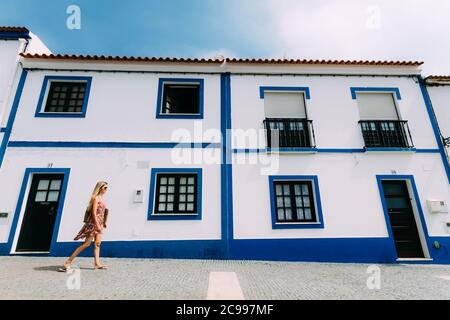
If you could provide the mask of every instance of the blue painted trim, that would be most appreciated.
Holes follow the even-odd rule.
[[[335,148],[337,149],[331,148],[325,148],[321,149],[318,149],[317,152],[322,153],[361,153],[365,152],[365,149],[361,148],[357,148],[351,149],[353,148],[345,149],[341,149]]]
[[[12,141],[7,145],[10,147],[18,147],[41,148],[217,148],[221,147],[221,143],[184,143],[162,142],[82,142],[66,141],[68,142],[60,141]]]
[[[401,97],[399,88],[387,87],[352,87],[350,88],[352,99],[356,99],[356,94],[359,92],[389,92],[394,93],[397,99],[401,101]]]
[[[29,32],[14,32],[2,31],[4,32],[0,32],[0,40],[17,40],[22,38],[23,39],[31,39],[31,37],[29,34]]]
[[[222,241],[218,240],[178,240],[156,241],[102,241],[101,253],[102,257],[153,258],[198,259],[224,259],[247,260],[290,261],[357,263],[386,263],[403,264],[407,262],[396,262],[396,255],[389,238],[385,237],[371,238],[329,238],[263,239],[234,240],[231,244],[231,254],[227,257],[223,254]],[[410,263],[437,264],[450,264],[450,237],[430,237],[430,241],[439,241],[441,245],[440,249],[431,248],[433,260],[424,262],[416,261]],[[81,242],[58,242],[48,256],[67,257],[79,246]],[[93,255],[92,245],[79,256],[85,257]],[[0,244],[0,255],[8,255],[5,244]]]
[[[450,185],[450,165],[448,161],[441,137],[439,128],[437,120],[434,114],[431,100],[427,89],[424,83],[425,80],[419,76],[418,79],[419,85],[425,104],[426,108],[435,137],[441,157],[444,168],[447,176],[448,182]]]
[[[376,148],[365,148],[365,151],[368,152],[411,152],[409,153],[418,151],[417,150],[416,148],[378,148],[374,147]]]
[[[55,248],[61,219],[63,210],[70,172],[70,168],[26,168],[23,179],[14,215],[12,224],[10,230],[7,246],[7,254],[11,253],[14,239],[17,230],[17,226],[22,206],[24,205],[25,195],[27,189],[28,181],[30,178],[31,174],[40,173],[59,173],[64,174],[64,178],[61,190],[60,200],[56,219],[52,238],[51,242],[50,251]]]
[[[221,238],[224,245],[224,256],[228,257],[230,253],[230,247],[234,237],[233,224],[233,206],[232,175],[232,158],[231,135],[231,129],[232,125],[231,116],[231,73],[221,74],[221,134],[222,138],[221,177]]]
[[[166,241],[102,241],[101,250],[102,257],[148,258],[163,258],[186,259],[218,259],[223,258],[221,244],[221,240],[168,240]],[[55,256],[68,257],[80,244],[80,242],[61,242],[51,251],[50,256]],[[93,255],[93,245],[92,245],[79,255],[85,257]]]
[[[260,98],[264,100],[265,91],[276,91],[295,92],[303,92],[305,96],[305,99],[310,99],[310,91],[309,87],[285,87],[279,86],[281,87],[275,86],[262,86],[258,89],[260,89]]]
[[[149,195],[148,220],[202,220],[202,169],[198,168],[152,168],[151,172],[150,187]],[[158,173],[193,173],[197,174],[197,214],[184,215],[178,214],[155,214],[154,212],[156,180]]]
[[[395,252],[390,251],[390,242],[389,238],[383,237],[378,238],[330,238],[276,239],[250,239],[242,240],[236,239],[232,244],[231,250],[232,254],[230,258],[233,259],[283,261],[333,262],[354,263],[396,263],[396,259]]]
[[[6,132],[7,128],[6,127],[4,128],[0,128],[0,133]]]
[[[296,147],[291,148],[285,147],[281,147],[283,148],[265,148],[266,152],[270,152],[279,153],[283,152],[302,153],[312,153],[317,152],[318,149],[316,148],[294,148]]]
[[[23,69],[21,75],[18,85],[10,113],[8,119],[6,127],[4,131],[5,133],[3,136],[2,142],[0,146],[0,168],[1,168],[4,158],[13,126],[19,105],[28,72]]]
[[[387,208],[387,204],[385,198],[384,191],[382,185],[382,180],[400,180],[409,181],[413,191],[413,195],[415,200],[419,215],[426,241],[426,244],[431,254],[430,246],[432,246],[428,232],[427,227],[422,208],[420,200],[415,182],[413,175],[377,175],[376,178],[383,209],[385,219],[389,237],[391,241],[391,245],[396,252],[394,239]],[[419,225],[416,226],[419,228]]]
[[[182,78],[160,78],[158,84],[157,104],[156,111],[156,118],[159,119],[204,119],[204,79]],[[163,114],[161,113],[163,93],[165,83],[174,83],[178,84],[189,83],[196,83],[200,85],[199,92],[199,114]]]
[[[307,149],[314,151],[318,153],[363,153],[369,151],[363,148],[359,149],[337,149],[317,148],[312,149]],[[263,153],[267,152],[267,149],[263,148],[258,149],[254,148],[247,149],[247,148],[237,148],[233,149],[233,153]],[[439,149],[402,149],[398,150],[386,149],[385,151],[410,151],[408,152],[414,151],[417,153],[440,153]],[[284,148],[278,150],[284,151]],[[371,149],[370,151],[375,151]]]
[[[416,153],[440,153],[440,150],[438,149],[416,149],[416,151],[415,149]]]
[[[86,114],[87,108],[90,92],[91,87],[92,77],[68,76],[45,76],[43,82],[37,106],[35,113],[35,117],[56,118],[85,118]],[[67,81],[86,82],[86,90],[81,113],[73,113],[53,112],[51,113],[42,111],[45,105],[44,99],[47,97],[47,87],[50,88],[49,82],[53,81]]]
[[[318,178],[316,175],[279,175],[275,176],[268,176],[269,186],[269,190],[271,210],[272,225],[272,229],[313,229],[317,228],[324,229],[324,224],[321,201]],[[293,181],[291,180],[300,181],[311,181],[313,185],[314,191],[314,196],[316,216],[318,221],[315,223],[277,223],[276,216],[277,216],[276,209],[276,202],[274,188],[274,181],[287,181],[286,180]]]

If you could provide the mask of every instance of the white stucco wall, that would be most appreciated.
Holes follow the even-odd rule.
[[[236,239],[280,238],[356,237],[387,237],[387,229],[375,175],[391,175],[393,170],[400,175],[414,175],[428,229],[430,235],[450,235],[443,223],[450,219],[448,214],[429,214],[426,199],[450,201],[450,190],[440,155],[436,153],[385,153],[347,153],[283,154],[269,158],[265,153],[235,154],[233,170],[233,196],[234,234]],[[419,149],[438,149],[419,86],[412,78],[400,77],[260,76],[231,76],[232,126],[243,130],[262,129],[264,117],[264,100],[259,97],[259,86],[309,87],[311,96],[306,102],[308,118],[313,121],[317,149],[361,149],[365,146],[358,122],[360,118],[356,101],[351,98],[350,87],[389,87],[400,88],[401,99],[396,101],[401,119],[407,120],[415,147]],[[318,175],[322,200],[325,229],[272,229],[268,177],[261,173],[269,168],[270,158],[275,168],[270,175]],[[233,142],[233,148],[266,148],[263,134],[257,144],[242,144],[235,138]],[[259,165],[249,164],[252,157]]]
[[[352,99],[349,87],[392,87],[399,88],[402,100],[397,100],[397,106],[402,120],[407,120],[415,148],[438,148],[435,140],[422,95],[419,87],[412,78],[402,77],[360,77],[278,76],[232,76],[231,82],[232,108],[232,127],[242,129],[263,128],[264,112],[264,100],[259,98],[259,86],[309,87],[311,96],[306,102],[306,108],[309,120],[313,120],[317,148],[363,148],[363,140],[358,121],[360,120],[357,101]],[[235,139],[233,147],[244,147],[237,145]]]
[[[14,40],[0,40],[0,127],[6,126],[6,121],[8,114],[7,109],[9,110],[8,104],[9,100],[14,84],[14,80],[17,67],[18,63],[19,56],[18,55],[22,49],[24,45],[24,41]]]
[[[212,128],[220,128],[220,75],[188,74],[171,74],[107,73],[57,72],[31,71],[28,75],[13,131],[10,141],[72,141],[131,142],[168,142],[173,141],[172,136],[175,132],[189,131],[191,136],[186,140],[198,142],[217,142],[221,141],[213,136],[202,138],[202,132]],[[87,110],[85,118],[34,118],[41,89],[45,75],[68,76],[92,76],[92,81]],[[198,121],[191,119],[156,119],[158,82],[158,78],[204,78],[204,119]],[[195,136],[193,130],[197,122],[199,135]]]
[[[432,214],[428,212],[426,200],[450,200],[450,191],[442,165],[442,162],[438,154],[393,154],[333,153],[272,155],[270,160],[266,154],[239,154],[234,156],[235,164],[233,168],[233,202],[234,234],[236,239],[285,238],[308,238],[387,237],[387,229],[377,184],[376,175],[391,175],[393,170],[399,175],[414,175],[428,229],[430,235],[449,236],[442,222],[450,220],[449,214]],[[318,178],[325,229],[272,229],[268,175],[317,175]],[[249,164],[251,156],[259,165]],[[274,170],[267,171],[271,166]]]
[[[439,126],[441,132],[444,138],[450,137],[450,85],[445,85],[443,86],[429,86],[427,87],[433,107]],[[447,154],[450,150],[447,146]]]
[[[81,227],[85,209],[96,182],[106,180],[109,184],[108,192],[105,197],[105,201],[110,210],[109,226],[104,236],[104,240],[169,240],[220,239],[220,166],[199,164],[177,165],[172,163],[172,149],[55,149],[9,148],[4,164],[0,173],[0,181],[8,181],[0,185],[1,203],[0,211],[14,213],[24,173],[26,168],[46,168],[50,162],[54,168],[67,168],[71,169],[58,237],[58,241],[71,241]],[[152,168],[202,168],[202,220],[147,221],[147,216],[149,203],[150,173]],[[7,242],[12,218],[12,214],[8,221],[0,225],[0,242]],[[142,189],[144,193],[144,203],[133,203],[133,194],[136,189]],[[211,150],[199,150],[195,150],[204,156]],[[142,168],[137,162],[146,162],[149,168]],[[24,212],[27,195],[25,195],[25,202],[22,207],[21,218]],[[18,228],[22,223],[19,219]],[[19,228],[15,234],[18,236]]]

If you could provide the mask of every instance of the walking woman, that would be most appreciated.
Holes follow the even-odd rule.
[[[75,250],[71,256],[64,262],[63,267],[58,270],[65,272],[71,272],[71,265],[73,261],[82,251],[90,246],[94,239],[94,269],[101,269],[105,270],[109,267],[100,263],[100,249],[102,233],[103,229],[106,228],[105,213],[107,210],[104,202],[103,197],[107,190],[108,186],[107,182],[101,181],[96,184],[88,206],[89,211],[91,214],[86,221],[84,225],[77,235],[73,240],[85,239],[85,242]]]

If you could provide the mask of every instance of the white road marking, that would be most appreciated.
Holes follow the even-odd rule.
[[[239,283],[237,276],[235,272],[210,272],[209,283],[207,296],[207,300],[244,300],[244,296]]]
[[[449,280],[450,282],[450,276],[437,276],[437,277],[445,280]]]

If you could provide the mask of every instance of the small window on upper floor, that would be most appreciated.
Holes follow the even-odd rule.
[[[58,112],[81,113],[82,111],[86,93],[86,82],[51,82],[48,96],[44,111],[45,112]]]
[[[85,117],[90,90],[91,81],[91,77],[76,77],[54,76],[46,76],[42,88],[35,116],[38,117]]]
[[[164,84],[164,91],[163,104],[161,112],[163,114],[199,114],[199,94],[200,86],[197,84]]]
[[[203,79],[160,79],[157,112],[157,118],[203,118]]]

